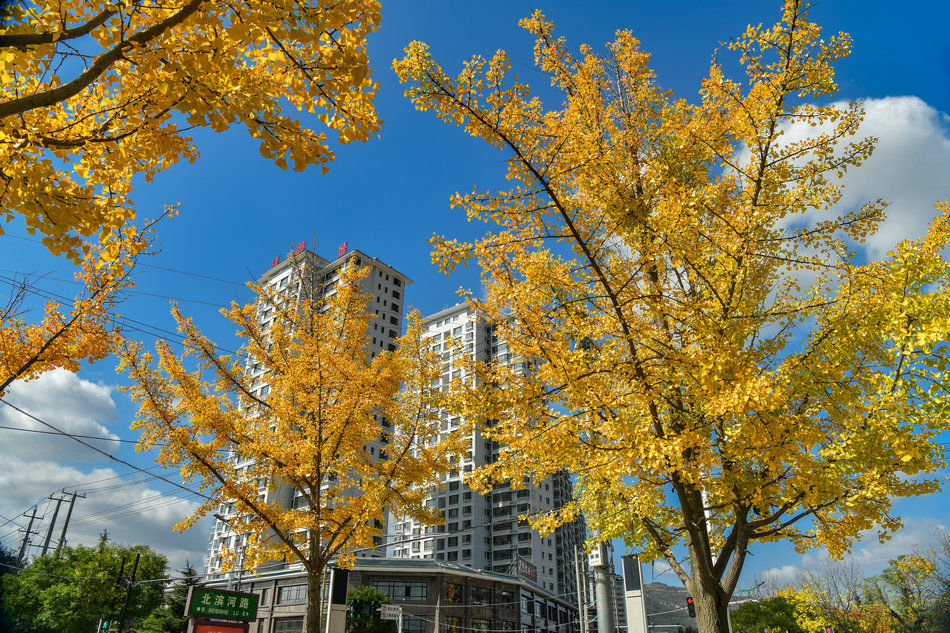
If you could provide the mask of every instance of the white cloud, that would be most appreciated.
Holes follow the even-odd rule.
[[[869,255],[880,258],[902,239],[921,237],[935,214],[933,204],[950,196],[950,120],[916,96],[868,99],[864,103],[866,114],[858,134],[879,138],[873,155],[860,167],[851,171],[845,178],[844,196],[839,204],[840,209],[856,208],[867,201],[882,198],[889,204],[887,211],[888,217],[877,233],[868,240]]]
[[[877,233],[868,239],[866,246],[869,257],[879,259],[901,239],[922,237],[935,213],[933,203],[950,197],[950,118],[913,95],[864,100],[865,116],[855,138],[876,137],[878,141],[872,156],[860,166],[852,167],[840,183],[844,186],[842,198],[833,211],[844,213],[881,198],[888,203],[887,218]],[[795,142],[817,130],[806,125],[785,126],[783,143]],[[812,223],[821,218],[817,213],[803,219]]]
[[[0,465],[0,487],[12,493],[0,499],[0,513],[25,527],[30,519],[19,515],[38,499],[45,499],[61,490],[85,492],[86,498],[77,498],[67,531],[67,545],[94,544],[102,531],[106,528],[112,541],[133,544],[146,544],[168,557],[170,570],[181,568],[186,558],[200,568],[209,538],[207,526],[203,524],[182,534],[173,531],[172,526],[193,511],[197,504],[192,497],[156,480],[144,481],[145,475],[120,473],[110,468],[97,468],[89,472],[51,462],[19,460],[15,458]],[[38,504],[38,520],[32,528],[38,533],[31,537],[31,554],[38,555],[49,530],[55,504],[47,500]],[[6,546],[18,548],[22,538],[22,532],[9,533],[16,527],[8,525],[0,529],[0,534],[11,534],[2,541]],[[61,506],[52,534],[51,547],[58,541],[68,506],[68,501]]]
[[[818,570],[841,564],[853,565],[861,570],[864,575],[869,576],[880,573],[890,561],[901,555],[924,549],[935,542],[937,531],[945,529],[946,520],[930,517],[904,517],[904,528],[899,530],[887,541],[880,543],[874,530],[866,531],[841,562],[835,561],[823,550],[818,550],[802,555],[797,564],[786,564],[768,569],[757,574],[757,578],[765,581],[770,587],[779,588],[794,584],[802,569]]]
[[[113,541],[134,544],[147,544],[168,557],[170,571],[181,568],[187,558],[200,569],[209,539],[207,522],[180,535],[171,528],[197,507],[193,496],[162,482],[124,468],[120,471],[109,467],[91,467],[87,463],[102,457],[67,438],[0,429],[0,488],[5,492],[0,498],[0,514],[15,521],[0,527],[2,545],[18,550],[23,534],[17,527],[26,527],[29,519],[21,514],[40,499],[38,520],[33,526],[30,554],[37,555],[47,535],[51,533],[51,548],[56,546],[69,504],[62,504],[53,531],[49,532],[54,505],[47,498],[62,490],[85,492],[86,498],[77,498],[66,536],[69,545],[94,544],[105,528]],[[67,432],[111,439],[119,438],[106,427],[118,420],[112,387],[94,384],[64,370],[54,370],[33,381],[14,385],[6,397],[14,404]],[[7,407],[0,407],[0,425],[49,430]],[[117,442],[89,440],[111,454],[118,446]]]
[[[798,566],[789,564],[779,567],[768,569],[761,573],[761,579],[770,585],[777,587],[783,587],[793,582],[800,570]]]
[[[115,440],[119,437],[105,426],[117,420],[116,406],[111,396],[113,387],[91,383],[64,369],[54,369],[29,382],[15,382],[10,388],[6,400],[58,428],[69,433]],[[100,459],[95,453],[86,449],[77,450],[76,441],[58,435],[20,432],[0,428],[0,457],[30,458],[51,461],[86,461]],[[9,407],[0,407],[0,426],[46,431],[50,429]],[[89,440],[93,445],[110,452],[117,448],[117,442]]]

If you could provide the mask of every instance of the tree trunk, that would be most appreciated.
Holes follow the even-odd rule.
[[[315,570],[308,570],[308,577],[307,600],[307,614],[305,620],[305,624],[304,633],[321,633],[322,617],[322,573]]]
[[[699,633],[729,633],[728,614],[728,607],[729,597],[722,595],[720,591],[697,591],[693,596],[696,615],[697,628]]]

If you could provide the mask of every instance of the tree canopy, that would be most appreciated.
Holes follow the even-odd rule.
[[[325,133],[288,114],[288,107],[315,114],[341,143],[369,138],[379,129],[372,101],[376,90],[366,56],[365,37],[378,27],[380,7],[376,0],[241,1],[176,0],[160,3],[122,3],[106,5],[92,0],[45,0],[10,4],[0,31],[0,194],[5,222],[21,215],[31,233],[39,232],[51,252],[79,258],[83,237],[100,233],[106,237],[126,226],[136,212],[130,195],[136,176],[148,181],[162,170],[182,160],[195,161],[198,149],[187,131],[200,126],[220,131],[239,123],[260,143],[260,153],[283,167],[319,164],[325,169],[334,156]]]
[[[725,632],[725,611],[752,543],[787,539],[798,549],[823,546],[839,557],[863,531],[878,526],[883,537],[902,523],[892,511],[892,498],[934,492],[943,455],[931,440],[948,426],[946,382],[948,322],[948,203],[940,203],[927,236],[899,244],[882,261],[868,261],[859,246],[881,224],[885,205],[878,201],[839,213],[840,177],[870,155],[875,140],[854,138],[863,113],[859,104],[832,105],[835,63],[851,51],[847,34],[823,36],[801,0],[785,0],[780,20],[771,27],[753,26],[717,54],[696,104],[676,98],[657,85],[646,54],[630,31],[619,31],[602,56],[586,45],[575,56],[540,11],[521,23],[536,38],[535,60],[562,102],[552,109],[512,74],[503,50],[489,60],[474,56],[454,78],[441,69],[424,43],[412,42],[394,66],[412,103],[504,152],[511,189],[456,194],[451,203],[494,229],[472,243],[436,236],[433,257],[443,270],[477,261],[488,289],[484,298],[469,297],[515,353],[533,364],[533,370],[517,375],[501,364],[473,367],[479,378],[453,405],[504,447],[501,458],[474,475],[478,486],[571,469],[577,478],[577,500],[552,516],[532,520],[546,531],[582,512],[601,539],[621,537],[649,557],[664,557],[695,598],[700,633]],[[733,79],[721,59],[734,54],[745,76]]]
[[[440,437],[442,393],[430,386],[441,372],[440,359],[421,344],[419,324],[414,320],[394,350],[371,354],[368,327],[379,316],[368,312],[367,269],[358,268],[353,257],[341,268],[332,292],[326,292],[315,267],[301,261],[295,265],[290,294],[267,286],[257,286],[258,305],[233,305],[223,312],[245,341],[238,358],[223,355],[176,309],[174,313],[187,346],[183,355],[176,355],[166,343],[159,343],[156,358],[127,343],[121,363],[134,382],[127,392],[139,408],[133,427],[142,432],[139,449],[158,449],[160,464],[179,467],[184,480],[193,480],[209,499],[176,528],[185,529],[223,504],[234,504],[230,526],[244,539],[243,560],[235,561],[234,551],[221,554],[251,570],[269,560],[291,560],[301,562],[308,573],[308,632],[316,632],[320,622],[320,585],[323,571],[332,558],[346,565],[360,548],[373,548],[382,532],[385,509],[432,524],[442,519],[437,510],[424,505],[430,486],[440,485],[440,475],[450,470],[460,449],[456,439]],[[194,360],[199,368],[189,373],[185,364]]]
[[[0,26],[0,237],[19,219],[55,255],[65,255],[82,267],[75,277],[84,289],[71,300],[43,291],[29,271],[0,276],[0,283],[9,289],[9,299],[0,305],[0,397],[14,380],[28,379],[57,366],[76,371],[79,360],[97,361],[112,351],[117,331],[113,319],[116,304],[130,285],[132,263],[154,241],[148,230],[136,225],[132,187],[183,160],[195,162],[199,151],[190,131],[201,127],[220,132],[238,123],[260,144],[260,153],[282,167],[300,170],[318,163],[325,172],[334,155],[325,127],[339,143],[367,140],[380,129],[373,103],[376,89],[365,53],[366,36],[378,27],[380,7],[376,0],[259,1],[172,0],[161,3],[103,3],[92,0],[44,0],[2,3]],[[37,318],[26,299],[37,295],[46,300],[45,313]],[[151,218],[175,214],[178,205],[171,204]],[[304,120],[288,114],[292,108],[308,113]]]
[[[3,576],[2,598],[3,615],[10,630],[17,633],[88,633],[95,630],[100,619],[118,619],[126,597],[135,558],[139,558],[126,612],[126,623],[133,622],[147,615],[162,602],[163,582],[142,582],[166,577],[166,558],[144,545],[124,545],[108,543],[104,537],[97,546],[91,547],[82,546],[61,548],[58,557],[53,555],[37,558],[18,574]]]

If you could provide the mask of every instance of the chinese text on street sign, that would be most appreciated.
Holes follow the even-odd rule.
[[[216,619],[237,620],[255,620],[257,615],[258,596],[254,594],[202,588],[196,586],[190,588],[186,614],[190,617],[198,616]]]

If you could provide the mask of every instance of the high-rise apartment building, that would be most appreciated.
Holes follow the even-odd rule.
[[[573,496],[572,484],[566,471],[544,479],[529,478],[524,488],[515,490],[504,484],[497,485],[490,494],[480,495],[465,484],[464,477],[476,467],[497,461],[501,447],[475,430],[469,434],[469,449],[456,470],[445,476],[443,489],[432,491],[428,504],[443,511],[445,524],[428,528],[408,519],[390,515],[389,531],[393,542],[387,549],[387,556],[395,558],[426,558],[446,561],[493,572],[518,575],[555,595],[567,596],[575,593],[574,545],[581,547],[585,538],[585,527],[582,517],[559,528],[553,534],[543,537],[519,519],[520,515],[557,510]],[[443,355],[443,369],[438,388],[448,389],[451,382],[467,378],[459,362],[463,355],[480,362],[510,364],[517,371],[527,371],[525,362],[509,351],[504,341],[497,338],[494,325],[485,322],[468,304],[459,304],[425,318],[423,336],[433,351]],[[441,424],[443,433],[455,432],[463,422],[456,412],[446,411]]]
[[[301,242],[292,254],[285,258],[274,258],[270,267],[255,283],[282,297],[293,298],[305,293],[333,294],[343,266],[370,267],[369,274],[362,283],[362,290],[372,298],[368,309],[376,314],[367,333],[370,355],[374,356],[381,351],[394,349],[396,340],[402,333],[405,287],[412,282],[400,272],[358,250],[347,251],[346,243],[341,245],[334,260],[329,260],[307,249]],[[204,575],[210,581],[221,577],[222,554],[230,550],[239,553],[245,544],[244,536],[236,533],[230,528],[229,519],[234,516],[234,504],[222,504],[216,514]],[[276,502],[285,507],[298,507],[304,498],[290,486],[274,486],[262,480],[260,492],[264,501],[268,503]],[[262,369],[249,358],[244,371],[254,379],[255,394],[264,398],[270,389]],[[263,301],[257,304],[257,318],[262,325],[268,325],[274,318],[274,309]],[[252,463],[248,461],[235,461],[233,467],[237,472],[245,469]],[[360,553],[364,556],[383,556],[384,548]],[[377,454],[382,445],[370,445],[371,454]]]

